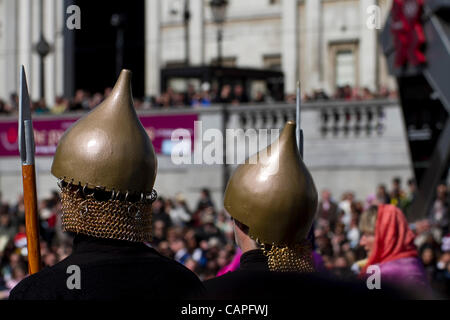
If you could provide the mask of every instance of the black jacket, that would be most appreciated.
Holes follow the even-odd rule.
[[[204,288],[196,275],[180,264],[159,254],[158,252],[142,243],[135,243],[126,241],[102,239],[78,235],[74,238],[73,253],[68,257],[52,267],[45,268],[39,272],[24,279],[11,291],[10,300],[92,300],[133,299],[173,299],[196,298],[203,294]],[[80,281],[81,289],[69,289],[67,283],[69,277],[74,275],[73,271],[68,273],[68,267],[72,265],[78,266],[80,271]]]
[[[269,271],[267,264],[267,259],[264,255],[261,250],[252,250],[244,253],[241,257],[239,269],[216,278],[204,282],[208,299],[219,300],[229,300],[244,299],[248,300],[257,299],[283,300],[300,299],[326,299],[358,299],[377,298],[388,299],[400,299],[405,297],[403,294],[384,285],[382,290],[369,290],[364,281],[345,281],[339,280],[332,276],[315,273],[273,272]]]

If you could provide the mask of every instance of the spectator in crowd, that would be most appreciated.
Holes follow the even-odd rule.
[[[441,252],[440,256],[436,265],[436,273],[433,278],[435,280],[433,284],[436,291],[440,293],[450,299],[450,234],[448,234],[442,239]]]
[[[248,103],[249,101],[249,100],[246,93],[245,92],[242,85],[238,84],[234,86],[233,91],[232,99],[231,103],[237,105],[243,103]]]
[[[16,112],[18,110],[19,102],[19,97],[17,93],[15,92],[14,92],[10,94],[10,107],[12,112]]]
[[[311,100],[319,101],[322,100],[329,100],[329,97],[323,89],[315,89],[311,98]]]
[[[370,100],[375,98],[374,94],[371,92],[369,88],[365,87],[362,90],[362,92],[360,96],[360,99],[365,100]]]
[[[342,215],[341,220],[344,225],[345,225],[345,229],[348,230],[350,226],[350,223],[352,219],[352,207],[354,199],[354,194],[351,192],[347,192],[345,193],[344,193],[341,201],[338,205],[339,209],[340,210]]]
[[[418,256],[417,250],[414,244],[414,234],[410,229],[406,220],[400,209],[392,205],[381,205],[377,206],[373,206],[363,213],[360,223],[360,229],[363,233],[361,238],[360,243],[367,252],[368,260],[361,272],[361,276],[366,276],[366,272],[370,265],[378,265],[381,273],[380,276],[385,282],[418,290],[421,292],[428,292],[429,286],[423,265]]]
[[[252,98],[252,102],[258,103],[262,103],[266,102],[266,98],[263,92],[259,90],[258,89],[255,96],[253,100]]]
[[[387,204],[391,203],[391,199],[388,193],[387,194],[387,189],[385,185],[384,184],[380,184],[377,189],[376,195],[376,199],[379,204]]]
[[[408,179],[407,183],[408,187],[408,191],[405,198],[403,208],[404,208],[404,212],[407,218],[409,218],[411,213],[410,213],[412,202],[416,199],[417,195],[417,186],[415,180],[416,179]]]
[[[225,84],[221,89],[220,94],[217,99],[216,102],[219,103],[231,103],[233,98],[232,95],[232,89],[231,85],[227,84]]]
[[[166,206],[168,206],[167,210],[168,210],[171,221],[175,226],[183,226],[190,221],[191,217],[191,216],[183,195],[179,194],[175,197],[175,201],[173,202],[169,200],[166,204]]]
[[[317,218],[318,216],[319,222],[318,220],[319,225],[328,224],[330,229],[334,231],[337,222],[340,210],[338,206],[331,198],[331,194],[329,190],[326,189],[322,191],[321,197],[321,201],[319,202],[318,211]]]
[[[36,102],[33,102],[32,105],[32,110],[37,114],[43,114],[48,112],[47,106],[44,98],[42,98]]]
[[[59,96],[55,98],[55,103],[53,107],[51,108],[50,112],[54,114],[61,114],[65,112],[69,109],[69,101],[61,96]]]
[[[429,284],[433,284],[434,280],[434,276],[435,276],[437,267],[436,265],[437,263],[434,250],[433,247],[428,244],[426,244],[421,247],[419,251],[420,257],[424,266],[424,267]]]
[[[158,199],[152,204],[153,220],[154,222],[160,220],[164,222],[165,227],[170,227],[172,226],[172,222],[167,210],[170,209],[165,207],[167,203],[164,198],[160,197],[158,197]]]
[[[7,105],[4,101],[0,99],[0,115],[3,114],[7,114],[11,111],[9,109],[8,111],[8,107]]]
[[[439,229],[445,234],[449,232],[449,225],[450,219],[449,214],[450,216],[449,209],[450,204],[449,201],[449,197],[447,187],[445,184],[438,184],[436,192],[436,198],[433,203],[429,217],[429,220],[432,227]]]
[[[392,189],[390,194],[391,204],[392,204],[399,207],[403,209],[406,200],[406,196],[401,186],[401,178],[397,177],[395,177],[392,181]]]
[[[214,203],[213,205],[212,199],[210,194],[210,190],[207,188],[205,188],[201,190],[200,198],[197,205],[197,210],[202,210],[206,208],[210,207],[214,208]]]
[[[206,83],[203,83],[201,87],[202,91],[198,93],[194,93],[190,102],[188,105],[194,107],[207,107],[211,105],[213,98],[212,94],[210,91],[210,84],[205,82]]]
[[[193,100],[194,100],[197,93],[193,85],[191,84],[189,84],[186,93],[184,94],[184,98],[183,101],[185,106],[192,106],[193,104]]]
[[[69,110],[72,111],[77,111],[88,110],[89,108],[89,99],[88,101],[87,95],[85,91],[80,89],[76,91],[75,96],[72,103],[71,104]]]
[[[358,246],[360,238],[360,231],[358,227],[358,217],[353,217],[351,221],[349,230],[347,233],[347,238],[349,241],[350,247],[351,249],[355,249]]]

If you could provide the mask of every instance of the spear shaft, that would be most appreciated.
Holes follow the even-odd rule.
[[[303,131],[301,128],[301,97],[300,82],[297,82],[296,101],[296,135],[297,145],[301,156],[303,159]]]
[[[37,205],[37,199],[36,182],[34,152],[35,154],[34,134],[31,116],[31,109],[26,78],[24,67],[22,65],[20,77],[19,117],[19,147],[22,166],[23,190],[24,200],[25,218],[28,258],[28,264],[29,274],[33,274],[39,271],[41,267],[40,247],[39,238],[39,223]]]

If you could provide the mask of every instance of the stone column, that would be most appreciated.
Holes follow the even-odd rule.
[[[26,71],[28,75],[31,70],[31,59],[33,46],[32,42],[31,33],[32,28],[31,17],[31,0],[18,0],[18,24],[17,28],[18,34],[17,68],[17,72],[19,72],[20,65],[24,65]]]
[[[55,4],[56,0],[43,0],[43,17],[44,23],[43,28],[44,32],[44,36],[46,40],[50,45],[53,49],[45,58],[44,72],[45,74],[45,99],[46,103],[49,108],[53,107],[55,99],[55,87],[56,83],[55,74],[55,51],[54,51],[56,28],[55,26],[56,22],[56,17]]]
[[[377,0],[360,0],[360,15],[361,19],[360,23],[361,27],[359,55],[359,84],[360,88],[367,87],[371,90],[376,90],[377,56],[377,29],[370,29],[367,25],[370,13],[366,12],[369,7],[377,4]]]
[[[200,65],[204,64],[204,17],[203,12],[204,8],[202,0],[190,0],[189,2],[191,18],[189,27],[190,37],[190,63],[193,65]]]
[[[160,6],[160,0],[146,0],[145,5],[145,63],[146,67],[145,74],[145,95],[147,96],[160,94],[160,55],[161,51],[160,38],[160,17],[161,13]]]
[[[306,30],[305,35],[305,64],[303,72],[307,73],[306,81],[302,85],[305,93],[310,93],[321,86],[320,79],[320,66],[321,60],[320,43],[321,39],[320,35],[321,25],[320,27],[321,19],[321,0],[306,0],[305,3]]]
[[[69,15],[66,15],[66,8],[64,5],[64,1],[58,0],[54,0],[55,12],[55,25],[56,31],[54,43],[55,65],[55,71],[54,75],[55,79],[55,96],[62,96],[64,93],[64,31],[63,31],[66,27],[66,19]],[[76,32],[76,30],[72,30],[69,32]]]
[[[17,65],[17,55],[16,53],[18,45],[16,40],[17,38],[17,16],[18,2],[15,0],[3,0],[0,4],[1,33],[0,36],[0,98],[9,101],[10,94],[17,91],[19,81]]]
[[[39,40],[40,35],[39,24],[40,24],[39,7],[40,5],[38,0],[32,0],[31,3],[32,8],[31,9],[32,16],[31,18],[32,28],[31,32],[32,46],[33,44],[31,59],[31,69],[28,76],[30,96],[32,100],[38,100],[40,93],[40,68],[39,66],[40,60],[39,56],[34,49],[34,45],[35,46]]]
[[[297,0],[282,0],[282,70],[284,74],[284,82],[285,94],[294,94],[296,91],[297,74],[298,48],[297,44],[298,42],[298,34],[297,29],[298,11]]]

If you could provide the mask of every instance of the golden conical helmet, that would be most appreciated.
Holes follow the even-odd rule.
[[[304,241],[312,225],[317,207],[318,196],[315,185],[310,173],[302,160],[297,147],[295,135],[295,122],[288,121],[278,139],[266,148],[251,157],[237,168],[229,181],[225,192],[224,203],[225,208],[233,218],[249,227],[248,235],[261,243],[279,246],[290,246]]]
[[[123,69],[110,95],[98,106],[71,126],[62,137],[57,147],[51,170],[53,175],[71,184],[85,186],[89,188],[102,188],[108,191],[135,194],[151,194],[156,176],[157,162],[153,146],[134,110],[131,87],[131,71]]]

